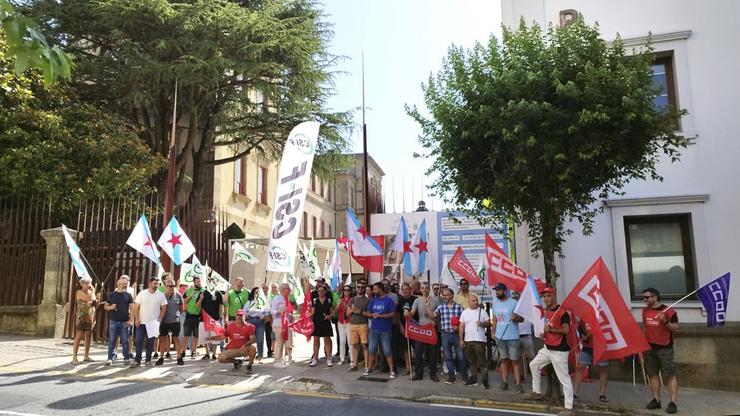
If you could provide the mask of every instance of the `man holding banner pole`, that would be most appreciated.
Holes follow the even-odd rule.
[[[661,381],[659,377],[661,373],[666,377],[666,384],[670,398],[670,402],[666,407],[666,413],[677,413],[676,403],[678,386],[675,371],[673,344],[673,332],[678,330],[678,317],[676,312],[660,302],[660,293],[654,287],[643,290],[643,298],[646,304],[642,313],[644,333],[651,348],[645,354],[645,368],[649,377],[650,386],[653,397],[646,409],[661,409],[660,394]]]

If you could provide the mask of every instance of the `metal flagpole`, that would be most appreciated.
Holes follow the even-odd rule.
[[[178,86],[178,82],[175,78],[174,101],[172,119],[171,135],[168,159],[168,166],[166,186],[165,213],[165,217],[163,223],[163,229],[166,228],[173,214],[174,198],[174,192],[176,163],[176,156],[177,152],[176,143],[177,106]],[[165,271],[174,272],[174,270],[171,270],[172,264],[168,256],[163,256],[162,266]]]

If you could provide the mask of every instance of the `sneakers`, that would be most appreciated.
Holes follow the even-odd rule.
[[[430,374],[430,378],[432,381],[437,383],[440,382],[440,381],[437,375],[436,374],[432,374],[431,376]]]
[[[463,384],[467,387],[476,386],[478,385],[477,378],[475,377],[471,377]]]
[[[333,367],[333,363],[331,359],[329,359],[331,358],[327,359],[327,367],[331,367],[329,368]]]
[[[423,380],[423,375],[418,375],[414,374],[415,375],[412,375],[411,379],[412,383],[414,381],[419,381]]]
[[[348,372],[353,372],[358,371],[358,369],[357,365],[353,364],[351,364],[348,370]]]
[[[130,360],[124,360],[123,362],[124,366],[129,366],[130,364]]]
[[[498,389],[502,391],[507,391],[508,389],[508,384],[507,382],[503,382],[499,385]]]
[[[252,365],[250,364],[248,364],[246,368],[246,374],[252,374]]]
[[[114,361],[110,359],[108,360],[107,360],[106,364],[107,366],[111,366],[113,362]]]
[[[652,399],[646,407],[646,409],[652,410],[659,409],[662,407],[660,401],[656,400],[657,399]]]
[[[136,368],[141,366],[141,363],[139,362],[134,361],[130,366],[131,369]]]
[[[157,359],[159,356],[158,352],[155,352],[152,356],[153,359]]]
[[[488,381],[489,380],[484,380],[482,384],[482,388],[486,390],[490,389],[490,385]]]
[[[177,365],[184,365],[184,361],[182,357],[178,357],[177,361]]]
[[[530,392],[524,396],[526,399],[533,400],[543,400],[544,398],[544,396],[540,394],[533,391],[531,392]]]
[[[171,359],[170,351],[169,353],[168,351],[165,355],[166,360],[167,359]]]
[[[677,405],[673,402],[671,402],[667,405],[666,409],[666,413],[673,414],[677,413]]]
[[[191,353],[190,358],[194,358],[196,357],[196,353],[195,351],[191,351]]]
[[[206,353],[201,359],[202,360],[209,360],[210,358],[209,354]]]
[[[156,361],[155,366],[159,366],[163,365],[164,361],[164,357],[161,357]]]
[[[372,370],[368,369],[370,368],[365,368],[363,371],[362,376],[365,377],[372,373]]]
[[[150,361],[145,361],[144,365],[147,367],[151,367],[152,366],[152,362]]]
[[[445,384],[454,384],[456,380],[456,377],[452,374],[450,374],[445,382]]]
[[[234,369],[233,367],[232,371],[236,371],[240,369],[243,363],[243,360],[239,359],[235,359],[233,365],[234,365]]]
[[[313,358],[310,362],[309,366],[312,367],[316,367],[318,364],[318,360],[314,359]]]
[[[213,361],[217,360],[216,354],[214,354],[216,353],[212,354],[211,359],[211,361]]]
[[[288,367],[287,366],[285,363],[277,362],[273,364],[273,367],[280,369],[284,369]]]
[[[516,393],[521,394],[525,393],[524,392],[523,386],[521,384],[517,384],[516,383],[515,388]]]
[[[396,372],[390,372],[389,379],[396,379]]]

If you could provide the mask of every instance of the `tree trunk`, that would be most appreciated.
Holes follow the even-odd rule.
[[[557,242],[557,227],[554,220],[543,221],[542,228],[542,252],[545,270],[545,275],[548,286],[555,287],[558,277],[555,261],[555,249]],[[547,389],[545,393],[545,397],[554,402],[558,402],[561,389],[557,376],[552,365],[548,365],[546,368]]]

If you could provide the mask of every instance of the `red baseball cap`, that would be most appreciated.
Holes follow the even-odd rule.
[[[243,309],[239,309],[235,312],[235,316],[236,316],[243,315],[241,316],[245,315],[245,313]]]
[[[541,295],[547,293],[554,294],[552,295],[556,294],[556,292],[554,288],[549,287],[545,287],[540,293]]]

